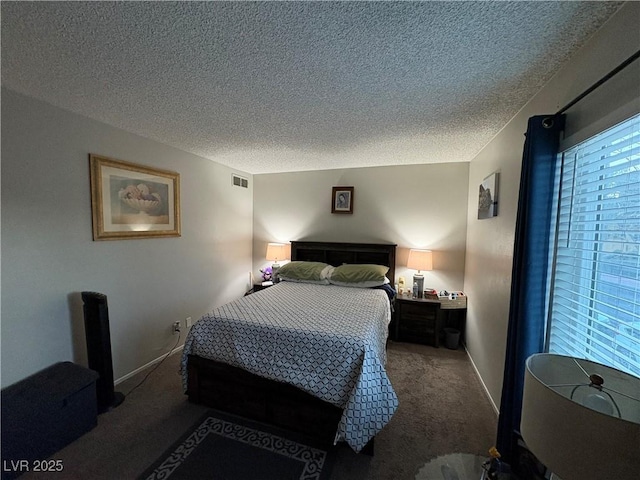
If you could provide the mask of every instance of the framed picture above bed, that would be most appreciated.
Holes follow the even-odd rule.
[[[332,208],[331,213],[353,214],[353,207],[354,187],[350,186],[346,187],[338,186],[332,188]]]
[[[112,240],[163,237],[180,237],[180,194],[179,189],[180,177],[178,173],[126,162],[96,155],[90,154],[90,173],[93,232],[93,240]]]

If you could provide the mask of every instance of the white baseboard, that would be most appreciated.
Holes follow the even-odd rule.
[[[490,402],[493,408],[497,417],[499,414],[499,410],[496,404],[491,396],[487,387],[482,378],[478,369],[465,345],[464,347],[468,357],[469,358],[479,380],[484,390],[486,395]]]
[[[125,375],[119,378],[114,381],[114,385],[117,385],[134,376],[144,370],[160,362],[166,357],[173,355],[178,352],[182,351],[184,345],[180,345],[174,349],[168,354],[166,353],[161,356]]]

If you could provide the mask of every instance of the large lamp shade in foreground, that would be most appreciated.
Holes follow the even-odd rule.
[[[522,437],[530,451],[552,472],[563,480],[637,480],[640,476],[640,378],[594,362],[555,354],[535,354],[527,359],[524,384],[522,413],[520,426]]]

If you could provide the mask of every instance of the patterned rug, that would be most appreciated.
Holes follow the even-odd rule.
[[[212,410],[199,421],[140,476],[138,480],[193,480],[206,478],[232,480],[325,480],[329,478],[331,465],[333,458],[332,449],[323,449],[296,435]]]

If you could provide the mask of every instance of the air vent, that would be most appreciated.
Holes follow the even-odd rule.
[[[232,177],[233,185],[245,188],[248,188],[248,179],[243,177],[241,177],[235,174],[232,174]]]

